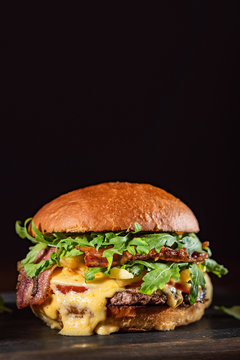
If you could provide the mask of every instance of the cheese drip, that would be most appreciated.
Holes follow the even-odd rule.
[[[84,272],[86,268],[84,264],[77,269],[60,268],[55,271],[52,277],[50,284],[53,293],[50,297],[41,307],[41,311],[44,316],[48,317],[48,324],[53,328],[60,328],[59,319],[62,324],[62,328],[59,334],[66,335],[90,335],[94,332],[105,335],[118,331],[118,327],[114,326],[107,326],[102,325],[106,318],[106,308],[107,298],[111,298],[116,292],[124,290],[125,286],[137,281],[136,278],[130,279],[119,280],[108,277],[101,273],[97,274],[94,281],[85,283]],[[87,288],[87,291],[81,293],[70,291],[64,294],[56,288],[58,284],[63,285],[82,286]]]

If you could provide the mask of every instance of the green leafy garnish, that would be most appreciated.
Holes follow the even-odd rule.
[[[220,278],[222,275],[226,275],[228,273],[228,269],[226,268],[222,265],[218,264],[215,260],[211,259],[206,259],[203,264],[204,265],[206,266],[206,270],[207,272],[211,272],[216,275]]]
[[[124,251],[128,251],[135,256],[135,251],[139,254],[148,254],[153,248],[159,253],[164,246],[173,248],[177,250],[183,247],[185,247],[189,255],[196,251],[198,252],[202,252],[201,242],[194,233],[179,235],[175,233],[164,233],[142,234],[137,236],[130,232],[126,234],[116,235],[108,239],[106,239],[102,242],[101,246],[107,246],[111,245],[113,247],[104,251],[103,256],[107,258],[109,262],[109,264],[112,263],[114,253],[122,255]],[[105,236],[108,234],[106,232]]]
[[[172,232],[163,232],[151,233],[141,232],[141,226],[137,223],[134,224],[134,231],[108,232],[94,232],[85,234],[63,233],[59,233],[43,234],[35,225],[31,218],[28,218],[22,226],[20,221],[16,221],[16,231],[22,239],[26,238],[35,244],[22,262],[27,275],[30,277],[34,277],[56,264],[60,267],[60,261],[62,257],[73,257],[85,253],[78,249],[84,247],[94,247],[97,251],[102,248],[103,252],[102,256],[106,258],[108,262],[108,268],[96,267],[90,267],[85,273],[85,280],[90,281],[94,280],[96,274],[100,272],[109,276],[113,261],[114,254],[123,255],[126,250],[133,255],[139,254],[146,255],[154,248],[158,254],[164,246],[177,250],[184,247],[190,256],[195,252],[203,252],[202,245],[195,233],[187,233],[179,234]],[[148,260],[150,261],[137,260],[128,262],[124,265],[118,267],[125,269],[137,277],[143,273],[142,284],[139,292],[150,295],[155,291],[164,287],[166,283],[172,279],[178,282],[181,270],[189,269],[191,278],[188,283],[191,285],[190,294],[190,304],[194,303],[198,297],[199,289],[205,289],[204,269],[219,276],[227,274],[227,270],[223,265],[219,265],[213,259],[208,259],[198,266],[194,263],[182,263]],[[51,247],[53,249],[48,259],[35,263],[37,257],[40,251],[47,247]],[[28,233],[27,228],[30,222],[36,237],[33,237]],[[207,246],[205,249],[210,255],[210,250]]]
[[[74,240],[66,238],[67,239],[62,239],[54,246],[55,250],[50,255],[49,259],[40,261],[39,263],[35,263],[35,259],[41,250],[47,247],[47,244],[43,243],[39,243],[32,247],[30,251],[27,255],[26,258],[21,261],[22,265],[23,265],[26,272],[27,276],[31,277],[38,276],[42,272],[48,269],[56,264],[60,266],[60,259],[63,257],[72,257],[77,256],[83,254],[83,252],[77,249],[76,250],[76,246],[82,246],[85,240],[76,238]],[[53,246],[52,244],[49,246]]]
[[[33,263],[35,260],[40,251],[44,249],[47,245],[40,243],[37,244],[33,247],[31,249],[24,260],[22,260],[22,264],[24,265],[28,263]]]
[[[20,238],[24,239],[26,238],[31,241],[31,242],[36,243],[39,241],[33,237],[28,233],[27,226],[32,219],[33,218],[29,218],[27,219],[26,219],[23,226],[21,226],[21,221],[16,221],[15,228],[16,232],[20,237]]]
[[[94,280],[96,274],[102,272],[100,273],[104,273],[106,272],[106,268],[98,267],[91,267],[93,268],[88,268],[90,269],[86,272],[85,273],[85,280],[88,281]]]
[[[224,306],[215,306],[214,309],[219,310],[227,314],[232,316],[237,319],[240,320],[240,306],[238,305],[239,306],[235,306],[228,308],[227,308]]]
[[[141,228],[140,223],[139,225],[136,221],[134,224],[134,229],[135,227],[134,233],[140,232],[141,230]]]
[[[149,272],[142,278],[143,282],[140,292],[151,295],[155,291],[158,289],[162,289],[167,282],[172,278],[174,281],[178,281],[180,276],[180,272],[185,269],[189,269],[190,271],[191,278],[188,282],[191,284],[190,295],[190,304],[192,304],[196,301],[199,292],[199,288],[205,289],[205,281],[203,272],[199,269],[197,265],[193,263],[189,263],[157,262],[145,261],[138,260],[131,262],[121,266],[128,271],[139,276],[144,270]]]
[[[202,287],[200,288],[205,289],[206,285],[204,274],[195,263],[191,263],[193,264],[190,264],[188,268],[189,268],[191,276],[191,278],[188,282],[191,284],[190,293],[190,304],[196,303],[195,302],[198,296],[199,291],[199,287]]]
[[[136,277],[140,276],[145,269],[145,265],[140,263],[138,262],[140,261],[135,261],[131,262],[121,266],[122,269],[125,269],[134,275],[134,277]],[[148,267],[149,270],[154,269]]]
[[[21,262],[25,269],[26,273],[29,277],[33,277],[38,275],[41,269],[42,268],[47,269],[46,263],[44,262],[43,261],[41,265],[39,264],[35,264],[34,262],[36,258],[40,251],[47,247],[47,245],[41,243],[39,243],[34,246],[34,248],[33,246],[27,255],[26,258],[21,261]],[[52,266],[53,264],[49,265]]]
[[[181,242],[183,243],[183,247],[185,247],[186,248],[189,255],[196,251],[197,252],[202,252],[202,245],[198,238],[195,234],[191,233],[183,238]]]
[[[0,313],[7,312],[11,313],[12,311],[13,310],[9,308],[4,305],[4,302],[2,297],[0,295]]]
[[[109,274],[112,264],[114,254],[122,255],[126,250],[133,255],[137,254],[147,254],[154,248],[158,253],[165,246],[177,249],[185,247],[190,256],[195,251],[201,252],[202,250],[200,241],[195,234],[191,233],[187,234],[165,233],[141,233],[141,226],[137,223],[134,224],[134,231],[117,233],[113,232],[108,232],[84,234],[67,234],[61,233],[43,234],[35,225],[31,217],[24,222],[23,227],[20,221],[16,221],[16,232],[22,239],[26,238],[38,246],[33,247],[22,263],[28,276],[32,277],[49,268],[55,264],[60,264],[60,257],[70,257],[79,255],[83,253],[75,247],[89,246],[94,247],[98,250],[100,248],[105,249],[102,256],[108,259],[108,267],[105,273]],[[52,253],[49,259],[42,261],[38,264],[34,263],[38,252],[47,246],[55,247],[56,251]],[[32,228],[35,233],[35,237],[31,236],[28,232],[27,228],[30,222]]]
[[[163,288],[168,281],[172,278],[176,281],[179,280],[180,275],[179,271],[181,271],[176,263],[154,263],[154,269],[150,270],[143,278],[143,281],[140,292],[142,293],[151,295],[152,293],[158,289],[163,289]]]

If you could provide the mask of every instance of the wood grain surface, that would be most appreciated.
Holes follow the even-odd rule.
[[[240,321],[212,309],[207,310],[205,317],[200,321],[194,324],[178,328],[174,331],[166,332],[128,333],[113,334],[109,336],[102,336],[96,335],[88,337],[69,337],[58,335],[57,331],[50,329],[39,320],[35,318],[29,309],[17,310],[14,303],[15,299],[14,294],[4,294],[5,299],[8,304],[14,311],[10,314],[4,314],[0,315],[0,360],[38,359],[51,360],[79,359],[83,360],[88,359],[111,359],[115,360],[120,359],[214,359],[240,359]],[[221,292],[218,291],[218,298],[221,299]]]

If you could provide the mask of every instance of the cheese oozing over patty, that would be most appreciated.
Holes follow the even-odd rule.
[[[83,262],[80,262],[77,268],[64,267],[56,269],[51,279],[50,286],[53,292],[46,301],[40,306],[40,310],[46,319],[47,323],[53,328],[61,328],[60,334],[67,335],[90,335],[94,332],[103,335],[118,331],[116,326],[106,326],[102,324],[106,318],[106,307],[107,299],[112,297],[116,292],[124,290],[126,286],[140,279],[138,278],[122,279],[112,278],[101,273],[95,274],[95,280],[85,283],[84,273],[87,269]],[[77,287],[81,288],[81,292],[70,290]],[[63,291],[64,287],[71,291]]]
[[[82,255],[70,258],[62,258],[61,263],[62,267],[55,270],[51,279],[50,285],[52,292],[48,298],[43,304],[38,306],[42,318],[51,328],[60,329],[60,334],[65,335],[92,335],[94,332],[100,335],[106,335],[119,330],[118,326],[111,324],[106,324],[107,299],[113,297],[116,292],[125,290],[126,286],[140,281],[144,275],[135,277],[125,270],[116,268],[112,269],[109,276],[99,273],[95,275],[95,279],[86,283],[84,274],[88,269],[83,260]],[[175,283],[172,279],[168,285],[167,283],[162,291],[167,295],[168,299],[167,304],[171,307],[176,307],[180,305],[182,301],[182,290],[175,289]],[[180,280],[178,285],[182,285],[186,292],[190,286],[188,283],[190,276],[189,270],[183,270],[180,275]]]

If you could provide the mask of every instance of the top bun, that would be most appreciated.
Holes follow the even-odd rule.
[[[38,229],[44,233],[61,232],[72,232],[80,233],[92,231],[98,232],[105,231],[134,230],[134,223],[136,222],[140,224],[142,231],[193,232],[199,232],[199,227],[198,222],[192,211],[182,202],[177,198],[163,190],[148,184],[142,184],[122,182],[112,182],[87,187],[70,192],[59,197],[51,201],[41,208],[33,218],[33,222]],[[32,234],[34,234],[33,230],[31,229]]]

